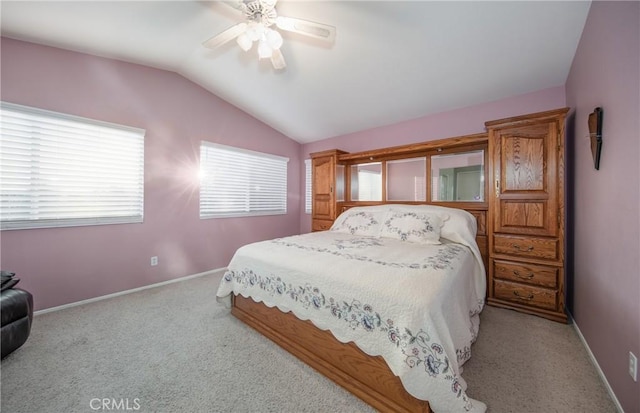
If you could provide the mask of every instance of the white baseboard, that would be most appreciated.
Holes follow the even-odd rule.
[[[116,297],[141,291],[162,286],[195,278],[208,275],[212,275],[226,270],[226,267],[224,267],[182,277],[161,282],[140,287],[132,289],[101,296],[79,301],[45,309],[36,311],[34,312],[34,316],[40,315],[69,308]]]
[[[619,413],[625,413],[622,407],[602,370],[599,365],[595,357],[587,343],[578,326],[570,313],[568,313],[570,319],[572,324],[588,354],[591,361],[603,382]]]

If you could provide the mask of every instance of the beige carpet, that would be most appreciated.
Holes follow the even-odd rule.
[[[1,409],[7,413],[61,413],[115,411],[165,412],[372,412],[371,408],[234,318],[214,298],[219,276],[207,276],[35,317],[31,336],[26,344],[1,362]],[[481,317],[480,337],[472,349],[472,359],[466,364],[463,376],[467,381],[469,395],[486,403],[491,413],[616,412],[615,407],[572,327],[506,310],[487,307]]]

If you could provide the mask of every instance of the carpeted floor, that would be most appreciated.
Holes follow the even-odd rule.
[[[373,412],[371,408],[231,316],[228,310],[216,302],[215,297],[219,276],[206,276],[47,314],[36,316],[28,343],[1,362],[1,409],[7,413],[62,413],[108,411],[171,412]],[[481,316],[480,336],[472,349],[472,358],[465,366],[464,375],[470,396],[488,404],[490,413],[615,412],[616,408],[572,327],[507,310],[486,307]]]

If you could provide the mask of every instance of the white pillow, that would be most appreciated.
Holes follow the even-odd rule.
[[[475,238],[477,230],[477,223],[475,217],[466,210],[433,205],[418,205],[396,204],[392,208],[401,211],[405,211],[428,214],[437,214],[443,219],[444,223],[442,227],[440,236],[449,240],[466,245],[471,243],[475,243]]]
[[[351,208],[341,214],[335,221],[330,230],[343,233],[348,233],[354,235],[359,235],[377,237],[379,234],[383,219],[385,215],[385,211],[381,209],[370,209],[367,207],[354,207],[356,208]]]
[[[441,229],[446,219],[443,214],[397,209],[390,209],[384,219],[380,232],[380,237],[393,238],[409,242],[438,245],[441,244],[440,239]]]

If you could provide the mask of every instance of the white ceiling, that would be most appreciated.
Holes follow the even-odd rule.
[[[126,1],[42,2],[1,0],[1,35],[9,37],[132,62],[177,72],[298,142],[305,143],[561,85],[565,83],[585,22],[591,2],[579,1],[443,2],[421,1],[280,1],[276,7],[280,15],[311,20],[336,26],[336,41],[332,46],[294,33],[283,32],[284,44],[281,49],[288,65],[284,71],[274,71],[269,60],[258,61],[256,48],[244,53],[233,41],[214,51],[202,48],[202,42],[241,20],[241,13],[221,3],[205,1]]]

